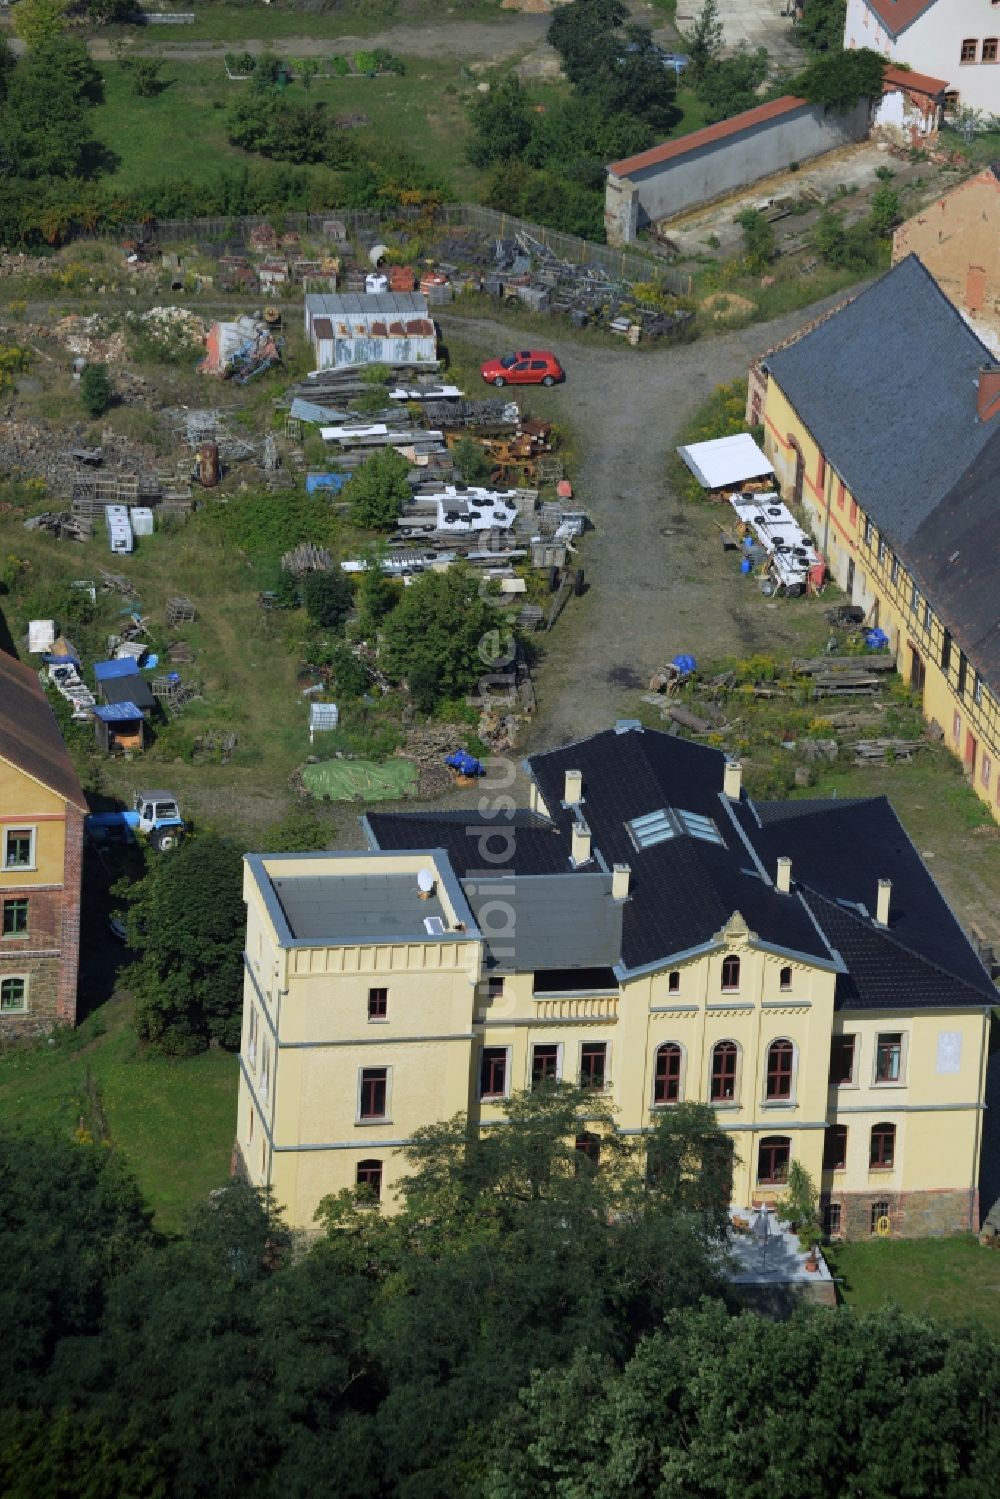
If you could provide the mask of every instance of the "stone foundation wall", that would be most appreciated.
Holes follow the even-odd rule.
[[[51,1032],[60,1020],[59,1007],[60,961],[58,954],[44,957],[16,957],[5,951],[0,957],[0,977],[17,975],[27,977],[27,1010],[23,1012],[4,1012],[0,1018],[0,1037],[31,1037],[45,1035]]]
[[[823,1201],[841,1205],[841,1229],[838,1237],[848,1240],[872,1238],[872,1204],[880,1200],[888,1203],[892,1237],[925,1238],[978,1231],[979,1219],[978,1191],[965,1188],[901,1192],[833,1193]]]

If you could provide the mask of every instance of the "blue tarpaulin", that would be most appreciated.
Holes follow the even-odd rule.
[[[445,764],[454,769],[464,776],[479,776],[485,773],[484,768],[480,761],[463,749],[459,749],[445,757]]]
[[[114,678],[135,674],[137,670],[136,660],[130,656],[104,661],[95,663],[94,669],[95,681],[100,682]]]
[[[883,650],[887,648],[889,644],[889,638],[887,634],[879,628],[876,628],[866,631],[864,636],[866,648],[872,650]]]
[[[140,720],[144,717],[141,710],[133,702],[127,701],[119,703],[107,704],[95,707],[93,711],[95,716],[104,722],[116,722]]]
[[[337,472],[331,473],[317,473],[309,473],[306,478],[306,488],[308,493],[313,493],[321,489],[329,489],[336,493],[340,491],[346,483],[349,475]]]
[[[682,674],[693,674],[697,669],[696,660],[691,654],[679,654],[674,656],[672,663]]]

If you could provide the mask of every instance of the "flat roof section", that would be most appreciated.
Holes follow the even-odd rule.
[[[415,874],[391,875],[358,874],[343,876],[334,875],[275,877],[271,883],[294,939],[341,942],[356,938],[370,941],[399,939],[426,940],[449,931],[448,919],[436,891],[422,899]],[[432,917],[441,923],[441,932],[430,932],[424,922]]]

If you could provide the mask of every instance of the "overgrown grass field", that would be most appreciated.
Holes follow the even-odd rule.
[[[64,1033],[54,1043],[0,1052],[0,1109],[7,1120],[32,1130],[71,1133],[77,1121],[76,1100],[88,1071],[101,1088],[113,1145],[120,1149],[156,1212],[158,1226],[168,1232],[179,1231],[189,1210],[228,1177],[236,1111],[237,1065],[236,1057],[215,1049],[184,1061],[168,1060],[143,1051],[133,1032],[130,1000],[116,996],[76,1033]]]

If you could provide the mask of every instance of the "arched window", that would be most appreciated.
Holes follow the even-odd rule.
[[[740,986],[740,958],[735,955],[729,955],[724,958],[722,966],[722,980],[721,985],[723,992],[737,991]]]
[[[773,1042],[767,1050],[766,1098],[770,1100],[790,1100],[792,1095],[794,1048],[792,1042],[786,1039],[780,1039]]]
[[[575,1171],[577,1175],[586,1170],[596,1170],[600,1161],[600,1140],[597,1135],[589,1132],[583,1132],[575,1138]]]
[[[780,969],[779,978],[779,988],[783,991],[789,991],[792,987],[792,967],[790,966],[784,966]]]
[[[726,1041],[715,1044],[712,1053],[712,1066],[710,1084],[710,1097],[713,1102],[735,1101],[737,1076],[738,1048],[734,1042]]]
[[[892,1169],[895,1162],[895,1146],[896,1128],[894,1124],[889,1122],[879,1122],[872,1126],[870,1149],[870,1168],[875,1169]]]
[[[357,1196],[360,1201],[376,1201],[380,1200],[382,1183],[382,1161],[378,1159],[366,1159],[359,1162],[356,1169],[356,1180]]]
[[[790,1141],[788,1137],[773,1136],[761,1138],[758,1153],[758,1183],[764,1185],[779,1185],[784,1183],[787,1179],[790,1156]]]
[[[682,1049],[677,1043],[666,1043],[656,1049],[655,1060],[653,1101],[656,1106],[679,1101],[681,1085]]]

